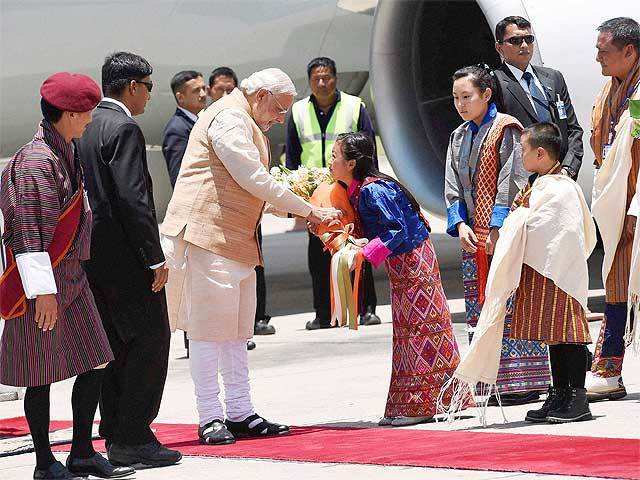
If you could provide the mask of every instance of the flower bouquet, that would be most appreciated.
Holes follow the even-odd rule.
[[[270,169],[270,174],[278,181],[284,185],[297,195],[308,201],[318,186],[323,183],[330,184],[334,182],[328,168],[310,167],[312,168],[301,167],[296,170],[290,170],[283,166],[276,166]]]

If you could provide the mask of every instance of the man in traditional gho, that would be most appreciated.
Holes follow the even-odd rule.
[[[0,186],[0,206],[5,222],[3,240],[7,250],[7,267],[0,281],[1,316],[6,321],[0,351],[0,383],[27,388],[24,403],[25,414],[33,440],[36,458],[35,479],[79,479],[91,475],[107,478],[126,476],[135,471],[129,467],[115,467],[94,450],[91,442],[93,420],[100,396],[104,367],[114,358],[81,262],[89,257],[92,215],[84,192],[81,166],[72,140],[81,137],[101,96],[100,87],[86,75],[61,72],[48,77],[40,89],[43,118],[32,141],[21,148],[4,169]],[[50,384],[76,376],[71,399],[73,414],[73,440],[66,468],[53,457],[49,441]]]
[[[454,379],[440,393],[454,396],[449,408],[450,417],[463,406],[464,394],[479,384],[489,390],[497,384],[505,320],[506,302],[517,289],[514,315],[510,332],[512,338],[549,342],[554,385],[541,409],[529,411],[526,419],[532,421],[569,422],[591,418],[584,385],[587,357],[584,345],[590,341],[585,315],[588,296],[588,276],[587,261],[596,243],[595,226],[580,187],[569,177],[560,173],[561,167],[558,161],[561,142],[560,133],[552,123],[542,123],[527,128],[522,135],[524,167],[536,174],[518,197],[515,208],[505,220],[500,230],[487,281],[486,298],[470,348],[453,375]],[[482,408],[479,415],[483,424],[488,424]]]
[[[490,261],[498,231],[502,224],[518,191],[526,185],[528,173],[522,166],[520,141],[521,124],[513,117],[498,112],[495,103],[497,86],[495,78],[487,66],[470,66],[458,70],[453,76],[453,88],[454,104],[464,122],[452,133],[447,154],[444,192],[448,216],[447,234],[460,238],[462,250],[462,266],[467,324],[470,342],[484,302],[484,293]],[[504,404],[520,404],[537,400],[540,393],[546,391],[550,381],[546,346],[538,342],[521,341],[509,338],[513,302],[510,299],[506,314],[503,345],[497,387]]]
[[[551,278],[546,277],[527,264],[523,264],[520,281],[516,295],[510,338],[543,342],[548,345],[552,377],[552,384],[549,388],[547,398],[541,408],[527,412],[525,420],[533,422],[547,421],[560,423],[592,419],[584,387],[588,358],[587,344],[591,341],[585,310],[578,301],[559,288]],[[537,123],[525,129],[521,137],[524,167],[534,174],[530,177],[529,184],[519,193],[514,202],[512,209],[520,207],[529,208],[533,184],[546,175],[562,175],[561,153],[562,138],[559,128],[551,123]]]
[[[625,349],[624,334],[627,318],[629,282],[635,226],[640,207],[634,199],[640,163],[640,140],[632,136],[633,123],[629,111],[629,99],[640,99],[640,25],[632,18],[615,18],[605,22],[598,27],[599,34],[596,47],[598,51],[596,59],[601,65],[603,75],[611,77],[598,96],[592,114],[592,130],[591,145],[595,155],[596,170],[592,206],[593,214],[602,237],[605,253],[602,272],[606,291],[605,315],[596,347],[591,373],[587,380],[588,395],[591,400],[623,398],[626,394],[621,374]]]
[[[291,79],[279,69],[271,68],[251,74],[241,85],[203,111],[194,125],[162,228],[163,244],[172,273],[168,295],[170,312],[178,328],[186,331],[190,342],[190,370],[194,382],[199,418],[198,436],[203,444],[232,444],[236,437],[261,437],[288,433],[288,426],[270,422],[254,412],[250,394],[246,342],[253,334],[256,303],[256,273],[254,267],[262,264],[262,256],[256,236],[266,202],[278,210],[292,213],[316,223],[337,218],[339,213],[336,209],[314,207],[277,182],[268,172],[270,153],[268,139],[264,134],[274,123],[282,123],[297,93]],[[222,376],[225,388],[225,413],[219,398],[218,371]]]

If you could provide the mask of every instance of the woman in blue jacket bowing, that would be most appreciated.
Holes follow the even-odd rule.
[[[441,282],[439,267],[429,236],[429,226],[412,194],[396,180],[378,171],[373,164],[374,149],[371,139],[363,133],[347,133],[339,136],[333,148],[331,170],[333,177],[348,186],[349,196],[359,219],[355,231],[369,240],[362,250],[364,257],[376,267],[384,263],[390,280],[393,327],[393,348],[392,373],[385,413],[379,425],[406,426],[430,421],[436,413],[436,403],[441,387],[450,377],[459,363],[460,357],[453,330],[447,301]]]

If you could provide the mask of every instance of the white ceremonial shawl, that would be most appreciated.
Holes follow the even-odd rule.
[[[613,263],[614,256],[621,236],[626,214],[627,184],[631,166],[631,150],[634,140],[631,134],[633,121],[627,108],[621,116],[619,121],[615,128],[616,134],[612,145],[600,168],[596,170],[593,189],[592,206],[592,214],[597,224],[603,241],[604,257],[602,268],[602,274],[603,284],[605,284]],[[635,100],[640,99],[640,88],[631,98]]]
[[[494,386],[497,379],[507,300],[518,287],[523,263],[527,264],[545,277],[553,280],[556,286],[575,299],[586,309],[588,296],[588,279],[587,260],[596,244],[596,230],[582,191],[576,182],[563,175],[545,175],[535,181],[531,192],[529,208],[519,207],[507,217],[501,229],[489,272],[486,290],[486,299],[468,352],[454,373],[454,377],[468,384],[472,390],[479,381]]]

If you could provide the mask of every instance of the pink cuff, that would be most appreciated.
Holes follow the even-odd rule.
[[[376,268],[393,252],[387,248],[385,244],[381,241],[379,237],[376,237],[365,245],[363,248],[363,256]]]

